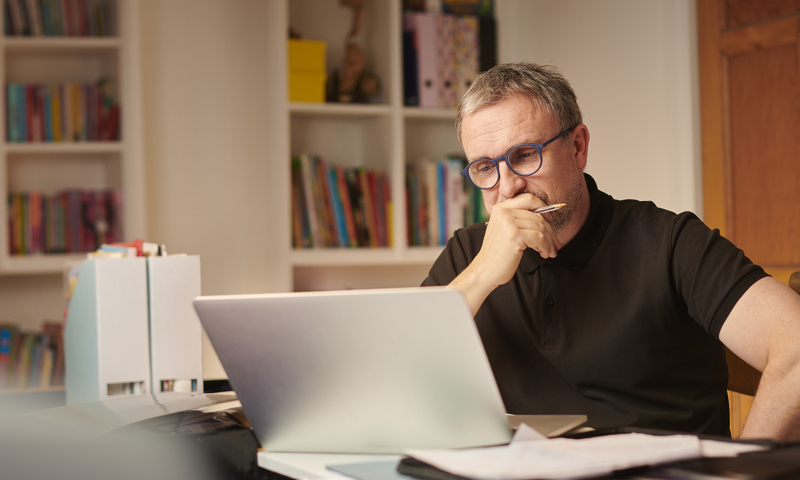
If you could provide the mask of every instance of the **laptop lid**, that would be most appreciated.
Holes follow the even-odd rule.
[[[201,297],[194,300],[195,308],[262,447],[275,452],[403,453],[407,448],[456,448],[507,443],[511,436],[503,404],[469,308],[460,292],[437,287]]]

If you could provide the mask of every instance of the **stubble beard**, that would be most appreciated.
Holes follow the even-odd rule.
[[[551,200],[545,192],[540,191],[529,192],[543,201],[547,206],[556,203],[566,203],[564,207],[551,213],[552,220],[550,225],[554,232],[557,233],[566,228],[571,222],[582,198],[582,174],[574,176],[564,199]]]

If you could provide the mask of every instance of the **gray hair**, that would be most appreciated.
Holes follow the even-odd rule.
[[[463,96],[457,112],[456,121],[456,128],[459,142],[462,142],[461,134],[463,118],[479,109],[499,103],[512,96],[519,95],[529,98],[535,106],[548,112],[556,119],[558,133],[577,126],[582,123],[582,117],[576,96],[566,79],[561,75],[555,67],[530,63],[506,63],[494,67],[476,76],[471,86]],[[567,136],[562,139],[569,141]]]

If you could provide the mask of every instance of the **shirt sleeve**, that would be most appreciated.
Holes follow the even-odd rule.
[[[716,337],[736,302],[753,283],[767,275],[762,268],[754,264],[745,255],[743,251],[721,235],[718,229],[710,229],[692,213],[687,212],[676,216],[671,235],[672,273],[677,294],[684,300],[690,316]]]

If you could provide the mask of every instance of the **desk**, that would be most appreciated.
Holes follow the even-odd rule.
[[[287,477],[312,480],[349,478],[328,469],[329,465],[368,463],[384,463],[382,480],[396,480],[400,478],[392,466],[400,459],[400,455],[324,455],[257,452],[257,443],[241,414],[239,402],[233,393],[204,395],[171,393],[155,396],[145,395],[46,410],[24,415],[25,423],[13,422],[0,424],[0,474],[3,478],[68,479],[96,479],[107,478],[138,480],[145,478],[205,479],[234,478],[257,479]],[[789,461],[800,459],[800,445],[793,450],[778,450],[773,452],[782,459],[763,459],[754,467],[757,472],[769,472]],[[686,468],[718,468],[713,463],[700,460]],[[5,476],[16,469],[30,475]],[[0,415],[0,422],[8,419]],[[795,466],[800,475],[800,465]]]

